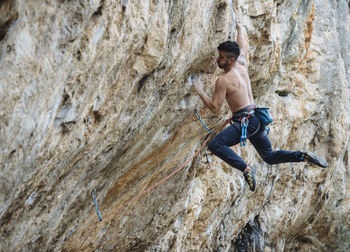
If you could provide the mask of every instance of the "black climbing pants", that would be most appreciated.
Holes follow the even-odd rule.
[[[301,151],[296,151],[278,150],[276,151],[272,150],[271,143],[267,135],[265,128],[261,123],[258,117],[254,114],[249,116],[249,122],[247,130],[247,137],[253,145],[261,157],[266,163],[271,164],[294,162],[301,162]],[[237,120],[234,123],[219,133],[209,144],[209,149],[212,153],[220,158],[233,167],[243,171],[247,166],[243,159],[234,152],[230,147],[239,143],[241,138],[242,129],[241,125]]]

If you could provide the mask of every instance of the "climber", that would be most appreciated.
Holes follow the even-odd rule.
[[[249,62],[247,50],[248,46],[246,33],[239,21],[236,21],[237,37],[237,42],[229,41],[221,43],[218,47],[218,52],[217,65],[226,72],[216,80],[214,94],[210,99],[203,90],[203,84],[197,79],[193,79],[193,85],[203,102],[213,113],[217,113],[220,109],[225,99],[234,115],[231,120],[232,124],[219,133],[209,144],[209,150],[214,154],[235,168],[243,172],[244,177],[249,186],[250,190],[255,191],[256,183],[255,177],[256,169],[247,165],[242,158],[237,155],[230,147],[239,143],[242,135],[242,118],[249,118],[247,126],[247,137],[253,145],[261,157],[266,163],[271,164],[290,162],[309,162],[322,167],[327,167],[328,163],[322,158],[310,152],[293,151],[281,150],[273,151],[270,141],[264,127],[255,112],[255,108],[248,71],[248,64]]]

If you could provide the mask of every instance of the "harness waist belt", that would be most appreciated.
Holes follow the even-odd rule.
[[[255,114],[254,107],[251,106],[253,105],[250,105],[234,113],[233,114],[231,119],[232,121],[239,122],[241,118],[246,117],[249,115],[251,115]]]

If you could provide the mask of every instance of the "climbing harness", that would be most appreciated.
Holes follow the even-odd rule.
[[[205,128],[205,129],[211,133],[213,136],[214,134],[205,124],[202,120],[197,110],[195,109],[194,108],[194,112],[197,117],[202,124]]]
[[[248,111],[245,113],[240,117],[239,117],[238,121],[240,121],[242,130],[240,141],[240,146],[246,146],[247,134],[247,130],[249,123],[249,118],[251,114],[254,114],[255,105],[254,104],[250,106],[249,105]]]
[[[99,218],[100,222],[102,222],[102,217],[98,209],[98,208],[95,192],[95,188],[92,192],[92,195],[95,207]]]
[[[255,113],[259,119],[260,121],[264,126],[267,134],[269,134],[270,130],[269,126],[268,128],[267,126],[275,120],[272,114],[271,113],[269,108],[263,107],[256,107],[254,104],[250,106],[249,107],[247,112],[241,112],[242,116],[239,117],[240,114],[235,116],[241,124],[242,131],[241,136],[240,142],[240,146],[246,146],[247,134],[247,130],[249,123],[249,116]],[[255,133],[251,134],[254,135]],[[231,120],[234,121],[234,119]]]

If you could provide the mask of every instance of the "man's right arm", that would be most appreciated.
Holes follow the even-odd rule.
[[[199,81],[197,79],[193,80],[194,88],[195,88],[204,104],[214,113],[218,113],[223,104],[225,100],[226,94],[226,85],[223,80],[219,77],[216,82],[215,87],[215,91],[212,98],[209,98],[203,90],[203,84]]]
[[[238,59],[238,62],[242,64],[246,67],[248,68],[249,62],[249,56],[247,51],[248,49],[248,43],[247,34],[245,30],[242,26],[238,20],[236,20],[237,38],[237,42],[240,48],[240,55]]]

